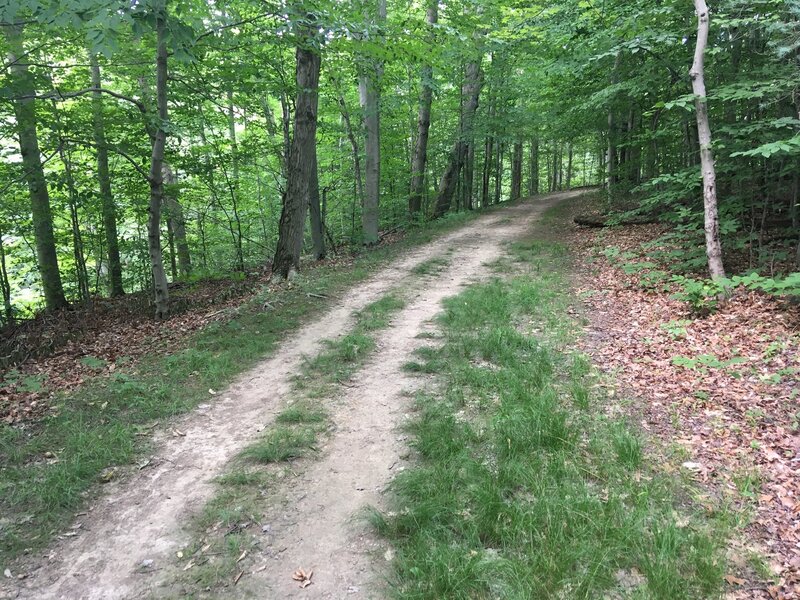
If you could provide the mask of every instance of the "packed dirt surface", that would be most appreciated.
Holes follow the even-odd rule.
[[[408,454],[401,428],[409,402],[404,392],[415,385],[401,369],[421,340],[414,339],[440,310],[441,299],[458,293],[461,285],[491,274],[487,265],[501,256],[504,244],[523,235],[544,209],[562,199],[586,192],[576,191],[542,197],[488,213],[456,231],[406,253],[363,284],[348,291],[331,310],[282,343],[275,355],[241,376],[235,384],[155,436],[156,452],[146,467],[106,487],[105,492],[86,513],[78,517],[69,533],[46,553],[32,558],[25,579],[2,582],[0,598],[96,600],[145,598],[157,595],[174,554],[188,542],[184,526],[215,493],[214,478],[223,472],[228,462],[257,437],[287,403],[292,377],[302,367],[304,357],[318,353],[322,341],[349,332],[353,314],[398,286],[413,289],[411,301],[379,337],[376,353],[330,409],[334,430],[323,454],[286,493],[286,501],[272,524],[272,550],[265,550],[266,569],[251,573],[239,584],[242,595],[249,589],[263,598],[334,598],[379,596],[380,568],[386,557],[358,516],[363,505],[381,506],[383,491]],[[452,264],[432,275],[414,275],[414,266],[452,251]],[[313,584],[301,592],[291,575],[296,568],[314,569]]]

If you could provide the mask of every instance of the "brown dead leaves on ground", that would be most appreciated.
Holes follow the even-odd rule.
[[[153,321],[149,292],[141,292],[111,299],[96,299],[91,307],[75,307],[71,310],[52,314],[42,313],[31,321],[0,331],[0,364],[10,364],[5,370],[0,367],[0,422],[13,425],[36,420],[48,414],[55,394],[78,388],[89,378],[113,373],[119,365],[129,369],[146,355],[165,355],[182,349],[191,335],[212,322],[228,320],[234,316],[238,307],[252,300],[256,293],[269,287],[269,270],[242,279],[230,278],[200,280],[194,283],[178,283],[170,285],[172,317],[164,322]],[[323,267],[335,270],[352,268],[355,256],[344,251],[321,262],[306,264],[311,279],[316,268]],[[405,232],[399,231],[386,234],[379,245],[391,245],[403,239]],[[274,308],[267,303],[265,309]]]
[[[602,255],[603,247],[614,246],[640,252],[640,243],[658,238],[664,228],[647,225],[597,231],[573,228],[572,242],[583,263],[576,286],[585,299],[590,326],[583,345],[605,372],[611,372],[624,390],[638,400],[632,409],[648,434],[657,436],[683,456],[684,470],[703,485],[708,495],[708,511],[723,498],[731,498],[739,509],[751,512],[740,546],[730,552],[732,574],[727,579],[730,598],[800,599],[800,328],[799,308],[757,293],[741,293],[706,318],[693,318],[686,303],[671,298],[669,293],[644,291],[639,284],[639,275],[629,275]],[[751,555],[763,555],[769,575],[756,573]]]
[[[17,335],[14,345],[33,356],[0,373],[0,421],[11,424],[47,415],[54,393],[76,389],[89,378],[114,372],[118,366],[130,366],[146,354],[164,354],[181,348],[186,338],[212,321],[227,318],[232,309],[251,298],[260,283],[260,278],[253,277],[246,280],[213,280],[174,286],[172,303],[177,314],[164,323],[152,320],[147,302],[141,293],[120,298],[99,300],[91,307],[77,307],[71,311],[38,317],[34,323],[26,324],[24,332],[4,332],[4,343],[9,346],[9,335]],[[51,347],[42,352],[33,346],[44,341]]]

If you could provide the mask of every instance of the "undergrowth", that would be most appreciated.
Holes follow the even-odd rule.
[[[679,500],[685,497],[675,480],[648,469],[641,437],[624,419],[608,415],[595,391],[589,361],[569,347],[578,323],[569,315],[566,284],[558,269],[565,267],[563,246],[540,242],[514,245],[511,255],[528,269],[514,278],[475,285],[447,302],[439,321],[445,340],[439,348],[427,348],[410,369],[439,374],[441,392],[418,395],[411,433],[420,460],[393,480],[393,510],[374,514],[375,527],[396,547],[391,593],[402,599],[547,598],[709,598],[719,596],[724,566],[720,548],[723,531],[715,531]]]

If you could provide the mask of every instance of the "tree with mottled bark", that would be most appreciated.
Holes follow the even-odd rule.
[[[529,165],[528,194],[529,196],[533,196],[539,194],[539,142],[538,138],[534,138],[531,142],[530,146]]]
[[[326,256],[326,249],[324,233],[324,229],[325,225],[323,221],[320,199],[320,193],[316,144],[313,149],[313,165],[311,171],[311,178],[309,188],[309,207],[312,242],[313,256],[315,260],[323,260]]]
[[[101,203],[109,277],[109,292],[112,297],[124,294],[118,239],[116,207],[112,191],[109,169],[108,148],[105,133],[105,122],[102,93],[95,90],[92,95],[92,113],[93,135],[96,151],[97,179]],[[96,55],[90,51],[89,55],[92,87],[98,90],[102,88],[102,82],[100,66]]]
[[[610,106],[607,118],[608,131],[607,148],[607,157],[606,161],[607,169],[607,187],[610,189],[618,183],[619,179],[618,171],[619,161],[617,143],[618,143],[617,122],[614,106]],[[611,86],[615,86],[618,82],[622,58],[622,52],[618,51],[615,58],[611,76]]]
[[[150,259],[154,298],[155,318],[160,321],[169,317],[169,292],[167,278],[163,263],[163,256],[161,242],[161,211],[164,200],[164,176],[163,171],[168,123],[167,87],[168,77],[167,23],[166,0],[161,0],[154,5],[156,36],[156,100],[157,122],[153,132],[150,170],[148,176],[150,191],[150,200],[148,210],[148,251]]]
[[[178,196],[178,182],[177,175],[169,164],[165,160],[162,168],[164,188],[164,206],[169,226],[174,238],[177,249],[177,265],[181,277],[185,278],[189,276],[192,270],[190,253],[186,233],[186,227],[183,209]]]
[[[708,39],[710,20],[708,8],[704,0],[694,0],[698,21],[697,39],[693,63],[690,72],[695,102],[696,116],[703,186],[704,210],[704,224],[708,265],[712,278],[725,278],[725,273],[722,257],[717,200],[716,176],[707,104],[707,99],[704,75],[704,56]]]
[[[3,28],[9,48],[8,63],[12,86],[18,96],[13,103],[16,127],[25,179],[30,198],[36,253],[46,308],[51,311],[68,306],[63,289],[56,249],[51,205],[39,148],[34,80],[29,69],[30,55],[25,51],[22,25],[8,25]]]
[[[383,72],[383,61],[373,60],[359,79],[359,96],[364,115],[365,139],[365,192],[362,217],[363,241],[365,245],[373,245],[379,241],[380,181],[380,141],[381,79]],[[384,25],[387,17],[386,0],[377,0],[377,23],[380,28]]]
[[[482,178],[481,203],[482,208],[491,205],[490,189],[491,175],[491,171],[494,159],[493,155],[495,148],[494,137],[488,134],[485,139],[484,150],[484,156]],[[488,113],[488,117],[490,122],[494,119],[496,110],[493,96],[490,93]]]
[[[340,109],[342,119],[344,123],[347,136],[352,151],[356,193],[363,207],[365,200],[365,195],[360,156],[360,150],[357,138],[353,128],[350,115],[345,98],[340,92],[338,95],[338,102]]]
[[[236,123],[232,89],[229,87],[227,91],[227,106],[228,128],[229,139],[231,146],[232,178],[229,182],[229,188],[231,199],[231,204],[234,220],[234,224],[236,228],[235,242],[237,267],[240,272],[245,272],[244,261],[243,240],[242,221],[239,208],[240,198],[240,186],[239,150],[236,132]]]
[[[442,216],[449,210],[455,193],[460,172],[465,161],[468,149],[468,140],[472,134],[474,117],[478,107],[480,91],[482,87],[483,79],[480,63],[476,60],[469,63],[466,68],[465,80],[462,89],[462,96],[466,99],[462,114],[459,134],[450,153],[449,159],[439,185],[433,217],[438,218]]]
[[[306,211],[309,203],[309,192],[314,172],[318,101],[318,92],[321,61],[314,15],[307,15],[304,21],[298,24],[299,43],[296,52],[296,77],[297,93],[295,107],[294,133],[289,153],[288,180],[279,225],[278,243],[272,265],[272,278],[276,281],[292,278],[300,267],[300,256]]]
[[[573,146],[571,142],[568,145],[568,162],[566,176],[566,189],[571,189],[572,178],[573,172],[573,160],[574,156]]]
[[[512,201],[520,199],[522,194],[522,174],[523,152],[523,147],[521,142],[518,141],[514,143],[512,155],[512,168],[511,191],[511,199]]]
[[[425,63],[421,69],[419,109],[417,124],[417,138],[412,161],[412,172],[409,199],[409,214],[414,215],[421,211],[425,179],[425,172],[427,164],[427,154],[433,92],[433,69],[431,63]],[[432,31],[438,20],[438,8],[439,0],[429,0],[426,18],[429,29],[429,42],[432,42]]]
[[[4,232],[0,230],[0,289],[3,299],[3,306],[4,324],[10,324],[14,323],[15,319],[11,296],[11,286],[8,271],[8,267],[6,258],[6,254],[3,237]]]

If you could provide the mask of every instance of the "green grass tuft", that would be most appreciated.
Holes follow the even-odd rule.
[[[437,274],[446,268],[450,263],[450,257],[440,256],[422,262],[411,269],[412,273],[419,275],[428,275]]]
[[[393,511],[369,516],[377,531],[390,540],[396,551],[392,588],[395,598],[608,598],[627,597],[663,599],[716,597],[720,594],[724,563],[720,550],[720,535],[695,517],[677,519],[684,511],[673,492],[675,482],[655,473],[640,477],[645,467],[640,437],[623,423],[610,422],[587,389],[592,370],[587,357],[570,353],[576,325],[565,309],[569,306],[566,284],[551,265],[564,266],[564,248],[540,241],[515,245],[511,250],[530,274],[473,286],[446,302],[439,322],[444,334],[444,346],[420,350],[421,361],[407,364],[409,370],[439,374],[441,392],[417,396],[415,418],[410,427],[419,463],[395,477]],[[534,337],[524,332],[529,329],[540,332]]]
[[[281,424],[315,424],[324,422],[327,417],[326,412],[320,409],[308,407],[304,404],[296,404],[285,409],[276,417],[275,422]]]
[[[271,428],[262,440],[251,445],[242,453],[243,457],[257,463],[264,464],[282,462],[306,456],[315,449],[316,433],[312,428],[292,428],[280,426]]]

